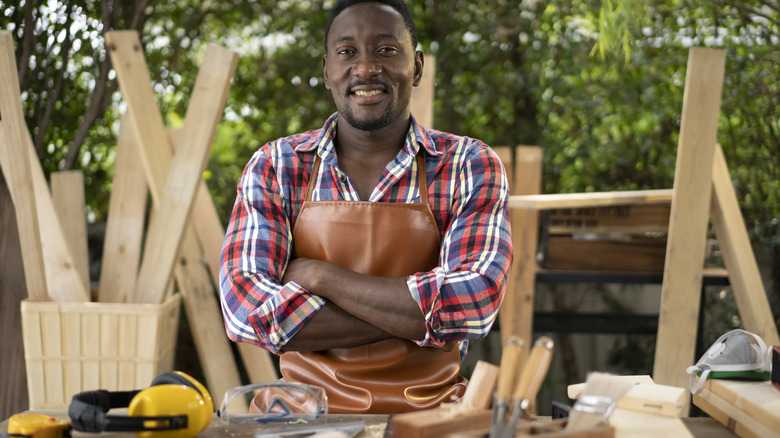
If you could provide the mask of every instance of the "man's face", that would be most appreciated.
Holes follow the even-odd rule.
[[[408,31],[405,27],[402,16],[390,6],[371,2],[350,6],[340,13],[333,21],[327,41],[327,53],[323,58],[323,68],[326,87],[331,90],[339,115],[355,128],[366,131],[378,130],[402,118],[408,118],[412,88],[418,84],[422,73],[422,54],[416,54]]]

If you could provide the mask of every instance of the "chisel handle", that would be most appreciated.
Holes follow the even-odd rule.
[[[526,399],[533,401],[536,396],[549,368],[550,363],[552,356],[554,343],[552,339],[543,335],[535,342],[518,381],[511,399],[516,401]]]
[[[508,400],[516,383],[523,360],[525,344],[521,339],[514,337],[510,337],[504,346],[501,357],[497,387],[497,400]]]

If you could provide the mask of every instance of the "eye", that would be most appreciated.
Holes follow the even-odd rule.
[[[343,49],[338,49],[336,52],[338,55],[347,56],[351,55],[355,53],[355,50],[350,48],[341,48]]]
[[[386,55],[394,55],[398,53],[398,49],[394,47],[382,47],[377,51],[381,54]]]

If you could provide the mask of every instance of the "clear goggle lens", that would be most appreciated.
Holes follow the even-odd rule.
[[[318,415],[327,413],[327,397],[324,389],[315,385],[281,382],[244,385],[231,389],[226,392],[218,415],[223,421],[231,423],[263,422],[282,422],[295,421],[300,419],[308,421],[316,419]]]

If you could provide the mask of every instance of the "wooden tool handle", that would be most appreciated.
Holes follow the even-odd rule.
[[[497,398],[500,400],[508,399],[511,394],[512,389],[515,385],[523,360],[524,349],[525,345],[521,339],[514,337],[510,337],[504,346],[501,359],[499,372],[497,392]]]
[[[543,335],[536,341],[520,376],[519,381],[512,396],[512,400],[519,400],[528,399],[532,401],[535,397],[547,373],[551,359],[554,343],[552,339]]]

